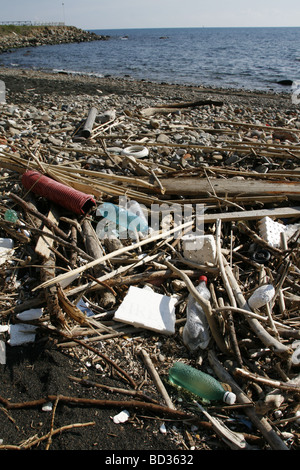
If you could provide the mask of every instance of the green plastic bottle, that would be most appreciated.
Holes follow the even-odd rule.
[[[188,390],[198,396],[209,401],[223,401],[228,404],[234,404],[237,396],[233,393],[225,390],[219,381],[213,377],[199,370],[180,362],[176,362],[169,371],[169,378],[170,382],[178,386],[180,386]]]

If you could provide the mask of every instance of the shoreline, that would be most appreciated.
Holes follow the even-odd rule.
[[[209,87],[201,85],[190,85],[162,82],[156,82],[145,79],[136,79],[129,77],[106,76],[100,77],[95,75],[78,73],[56,72],[23,68],[0,66],[0,79],[6,84],[6,99],[18,102],[25,102],[38,101],[37,96],[33,97],[29,90],[34,91],[34,95],[39,95],[41,100],[45,94],[56,96],[66,96],[82,94],[97,95],[101,86],[101,94],[106,95],[112,94],[133,96],[142,93],[149,97],[170,100],[193,100],[198,98],[209,99],[216,97],[228,103],[235,103],[243,105],[259,105],[286,109],[297,107],[292,102],[291,93],[284,91],[280,93],[257,90],[247,90],[235,88],[227,88]]]

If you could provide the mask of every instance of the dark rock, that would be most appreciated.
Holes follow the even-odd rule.
[[[293,82],[292,80],[281,80],[277,82],[279,84],[285,86],[292,86]]]

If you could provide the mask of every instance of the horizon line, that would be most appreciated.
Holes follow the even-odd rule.
[[[154,26],[136,27],[138,26],[126,27],[107,27],[103,28],[95,27],[91,28],[91,27],[87,28],[79,27],[78,28],[89,30],[118,30],[141,29],[214,29],[221,28],[225,29],[234,28],[238,29],[245,28],[296,28],[300,28],[300,26],[290,26],[286,25],[276,26],[208,26],[202,25],[200,26],[160,26],[158,27]]]

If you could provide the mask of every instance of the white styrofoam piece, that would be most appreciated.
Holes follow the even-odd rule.
[[[33,325],[18,323],[20,324],[16,324],[10,325],[9,331],[10,335],[10,339],[8,340],[8,344],[11,346],[18,346],[24,344],[30,343],[35,341],[35,337],[36,327]]]
[[[152,330],[161,333],[169,335],[175,333],[175,305],[178,299],[156,293],[151,289],[144,289],[130,285],[128,292],[123,301],[115,313],[114,320],[130,324],[134,326]]]
[[[22,320],[25,321],[29,320],[33,320],[37,319],[41,317],[43,313],[43,309],[41,308],[38,308],[34,309],[30,309],[26,311],[20,312],[22,313],[17,314],[17,318]]]
[[[14,242],[12,239],[6,238],[0,238],[0,265],[4,264],[9,258],[9,257],[13,255],[14,251]]]
[[[300,224],[296,224],[284,225],[280,223],[275,221],[269,217],[263,217],[258,223],[259,232],[261,237],[271,246],[277,248],[281,246],[281,233],[286,233],[287,240],[300,228]]]
[[[215,239],[213,235],[197,235],[189,234],[183,236],[181,240],[182,242],[183,253],[185,258],[196,263],[200,264],[211,263],[215,264],[216,258],[216,244]]]

